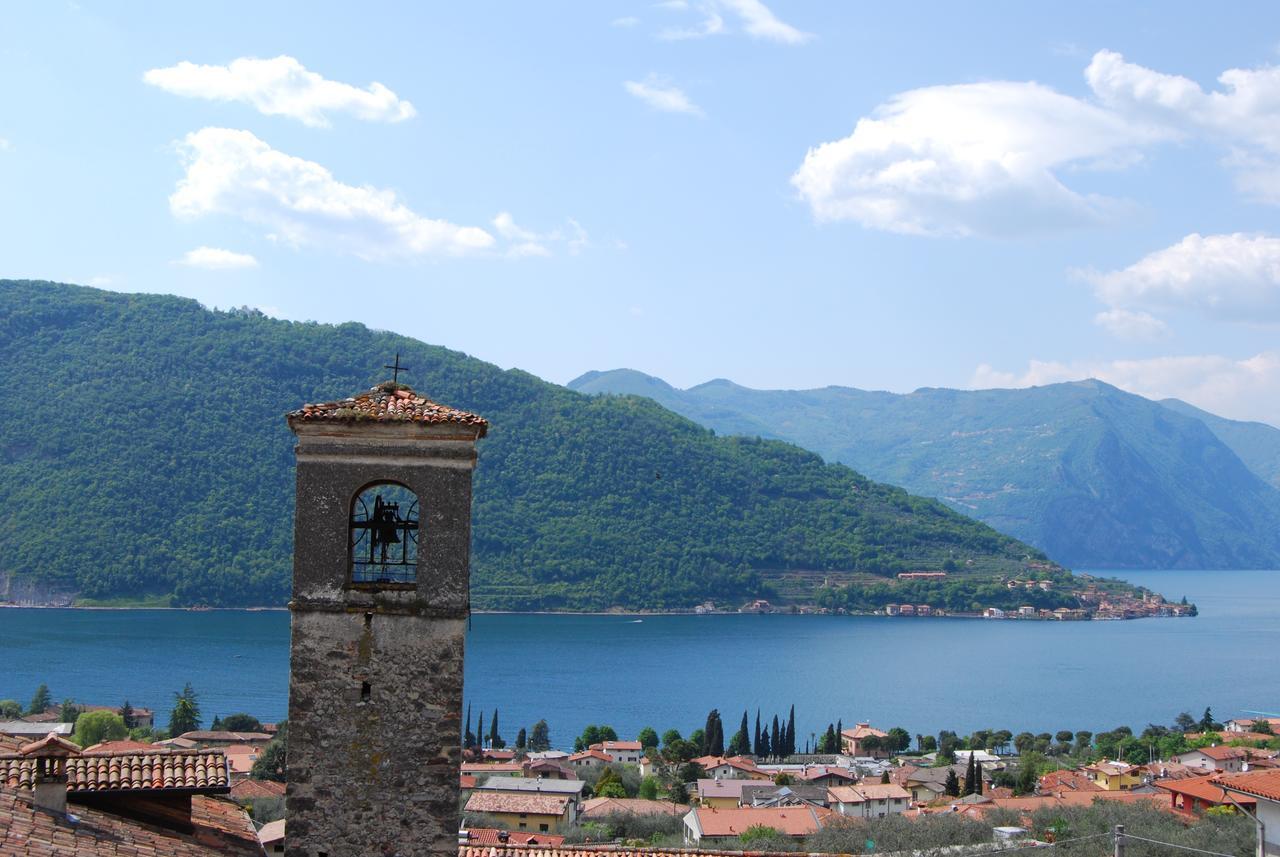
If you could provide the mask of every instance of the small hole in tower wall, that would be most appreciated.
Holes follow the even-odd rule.
[[[361,687],[361,702],[369,702],[371,698],[371,686],[369,682],[362,682]]]
[[[373,617],[373,613],[367,611],[364,615],[364,626],[366,629],[371,628]]]

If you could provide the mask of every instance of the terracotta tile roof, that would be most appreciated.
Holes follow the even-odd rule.
[[[519,846],[538,845],[548,847],[562,846],[565,837],[544,833],[533,833],[526,831],[510,831],[493,828],[469,828],[467,840],[468,845],[488,845],[493,846],[509,844]],[[505,834],[506,840],[501,839],[499,834]]]
[[[842,730],[841,735],[853,739],[861,739],[872,736],[881,738],[887,737],[887,733],[871,726],[867,723],[858,723],[854,728]]]
[[[1193,749],[1179,755],[1181,757],[1188,756],[1198,752],[1212,760],[1219,762],[1247,758],[1249,754],[1245,748],[1219,745]]]
[[[1046,773],[1039,779],[1039,787],[1042,794],[1047,794],[1064,790],[1092,792],[1102,791],[1102,787],[1081,771],[1073,770],[1058,770]]]
[[[84,752],[105,752],[112,753],[124,751],[132,752],[145,751],[156,749],[151,744],[125,739],[127,740],[121,740],[102,742],[85,748]]]
[[[700,798],[725,798],[740,799],[744,788],[749,785],[756,785],[758,781],[742,778],[728,778],[724,779],[708,778],[697,779],[696,791]]]
[[[200,742],[211,742],[233,744],[243,744],[266,743],[274,737],[264,732],[239,732],[216,730],[197,730],[184,733],[178,737],[189,741]]]
[[[460,774],[460,789],[465,790],[476,788],[479,779],[475,776],[467,774]]]
[[[642,744],[638,741],[606,741],[602,743],[602,748],[606,753],[615,750],[639,752],[643,750]]]
[[[384,422],[410,421],[431,424],[453,423],[478,428],[478,436],[483,437],[487,430],[488,423],[483,417],[433,402],[406,388],[395,389],[389,384],[382,384],[368,391],[342,400],[320,404],[308,404],[287,414],[288,423],[318,421],[353,422],[366,420]]]
[[[184,834],[138,822],[100,810],[76,806],[71,814],[74,819],[34,809],[31,795],[0,787],[0,855],[76,855],[82,857],[205,857],[213,855],[261,855],[262,851],[251,821],[242,808],[230,801],[198,795],[192,798],[192,822],[196,829],[193,834]]]
[[[558,816],[564,814],[570,801],[568,795],[539,793],[521,793],[486,791],[474,791],[463,809],[467,812],[511,813],[527,813]]]
[[[834,777],[854,783],[858,777],[847,769],[831,766],[807,767],[798,774],[788,772],[799,781],[803,782],[830,777]]]
[[[152,750],[142,752],[110,753],[80,753],[70,756],[66,763],[69,794],[84,792],[154,790],[197,790],[208,793],[221,793],[229,790],[229,774],[226,756],[221,750],[186,751]],[[0,787],[31,789],[36,761],[28,755],[8,753],[0,755]]]
[[[1280,802],[1280,769],[1270,769],[1261,771],[1215,777],[1213,781],[1226,786],[1234,792],[1242,792],[1274,801]]]
[[[280,782],[246,778],[237,781],[231,785],[230,796],[237,801],[241,801],[262,798],[274,798],[283,797],[285,793],[285,784]]]
[[[607,763],[614,761],[613,757],[600,750],[591,749],[571,754],[566,760],[571,763],[591,759],[596,759]]]
[[[280,819],[266,823],[258,832],[258,838],[264,847],[278,843],[282,843],[285,837],[286,827],[286,819]]]
[[[1225,794],[1223,787],[1214,783],[1214,777],[1212,775],[1180,780],[1154,783],[1157,787],[1173,793],[1195,798],[1203,802],[1230,805],[1230,801]],[[1245,797],[1236,798],[1241,804],[1248,805],[1256,804],[1255,800]]]
[[[584,802],[579,813],[582,818],[600,817],[615,814],[652,815],[686,815],[690,806],[663,800],[649,800],[634,798],[595,797]]]
[[[763,825],[774,829],[787,836],[806,836],[815,832],[822,827],[824,821],[832,815],[831,811],[808,806],[795,807],[778,807],[719,809],[701,807],[694,809],[699,827],[703,836],[715,838],[737,836],[752,826]]]

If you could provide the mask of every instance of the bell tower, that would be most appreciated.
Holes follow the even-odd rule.
[[[394,381],[341,401],[305,405],[287,416],[296,438],[296,510],[291,625],[286,853],[290,857],[342,857],[346,855],[456,855],[464,635],[468,609],[471,489],[477,442],[488,430],[484,418],[435,403]]]

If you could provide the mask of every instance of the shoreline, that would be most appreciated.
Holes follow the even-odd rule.
[[[1130,617],[1110,617],[1061,620],[1054,618],[1006,616],[992,617],[969,613],[962,614],[938,613],[927,615],[891,615],[881,612],[848,612],[839,613],[799,610],[778,610],[766,612],[719,611],[697,612],[693,610],[639,611],[606,610],[601,611],[537,610],[473,610],[470,615],[563,616],[589,616],[631,618],[681,616],[841,616],[852,618],[878,618],[910,620],[934,620],[939,619],[1050,623],[1073,622],[1134,621],[1144,619],[1196,618],[1192,616],[1172,616],[1146,615]],[[187,607],[64,605],[28,605],[0,602],[0,609],[101,611],[163,611],[203,613],[208,612],[289,612],[289,607]]]

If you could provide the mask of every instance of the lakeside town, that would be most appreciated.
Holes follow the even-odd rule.
[[[459,780],[459,854],[478,857],[486,847],[695,849],[703,851],[831,851],[851,837],[865,846],[838,850],[862,854],[877,839],[913,848],[973,846],[955,853],[982,853],[998,847],[1042,847],[1071,840],[1118,818],[1192,838],[1233,836],[1243,842],[1253,835],[1254,818],[1280,831],[1280,716],[1239,716],[1219,723],[1208,708],[1199,719],[1182,712],[1169,727],[1149,724],[1144,731],[1012,733],[1006,730],[911,735],[903,728],[837,721],[799,744],[794,709],[765,720],[744,711],[739,728],[726,739],[720,711],[710,711],[705,726],[687,734],[646,728],[624,740],[609,726],[589,726],[569,743],[553,741],[545,720],[518,730],[510,746],[501,733],[498,713],[466,715]],[[43,685],[25,710],[0,700],[0,758],[0,786],[54,813],[36,819],[87,818],[137,847],[164,838],[155,828],[205,832],[206,850],[189,853],[284,854],[287,727],[235,713],[202,727],[198,696],[189,686],[176,695],[167,730],[157,728],[156,713],[150,709],[53,702]]]

